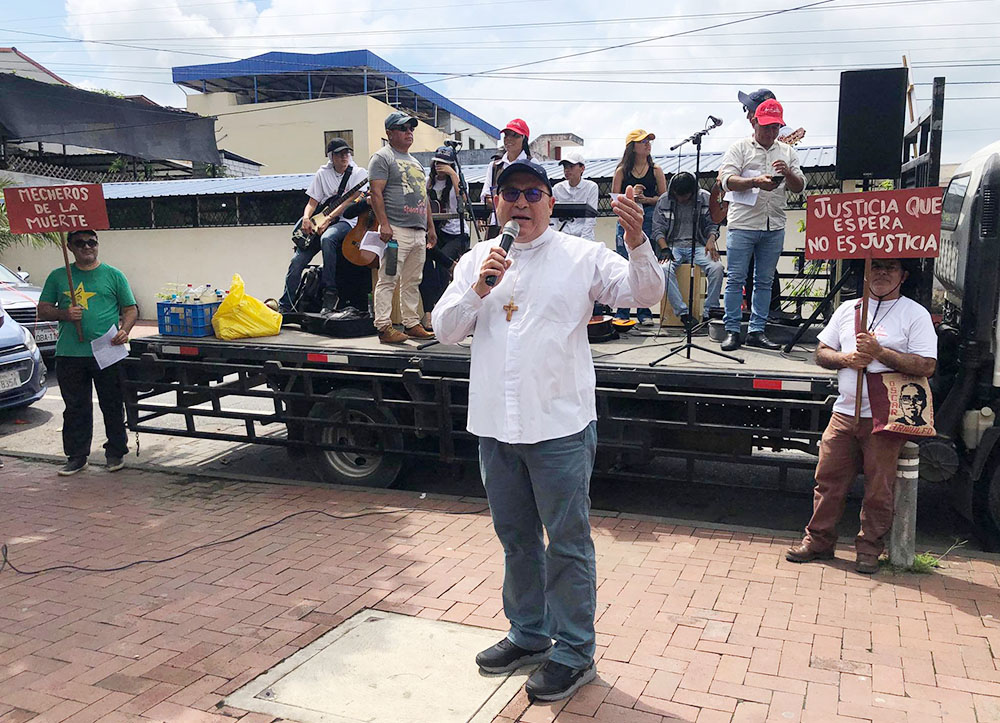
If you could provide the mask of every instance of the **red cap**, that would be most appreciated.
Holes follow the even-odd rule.
[[[780,103],[774,99],[768,99],[758,105],[754,114],[754,117],[760,125],[766,125],[775,124],[784,125],[783,114],[783,109]]]
[[[504,130],[509,130],[528,138],[530,134],[528,126],[525,121],[519,118],[515,118],[508,123]]]

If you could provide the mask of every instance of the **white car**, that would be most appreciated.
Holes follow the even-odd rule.
[[[37,321],[37,305],[42,288],[29,284],[27,272],[15,272],[0,264],[0,303],[8,315],[31,332],[43,356],[50,356],[54,354],[58,331],[58,321]]]

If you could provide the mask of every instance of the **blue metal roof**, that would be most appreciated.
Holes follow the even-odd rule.
[[[243,193],[298,191],[305,192],[315,174],[283,174],[228,178],[211,178],[103,184],[105,199],[146,198]],[[817,146],[813,147],[796,147],[801,167],[807,170],[834,166],[836,162],[836,146]],[[586,159],[585,177],[595,181],[612,177],[621,158]],[[701,173],[717,172],[724,152],[706,152],[701,155]],[[484,182],[489,165],[462,166],[468,184]],[[668,174],[678,172],[678,155],[654,155],[655,162]],[[542,164],[552,181],[564,179],[562,167],[557,161],[546,161]],[[695,171],[695,154],[682,154],[680,158],[680,170]]]
[[[231,62],[172,67],[173,82],[180,84],[193,84],[201,81],[242,76],[296,74],[336,69],[365,67],[392,78],[410,91],[448,111],[452,114],[474,125],[484,132],[498,138],[501,131],[492,125],[433,90],[368,50],[354,50],[326,53],[310,54],[275,51]]]

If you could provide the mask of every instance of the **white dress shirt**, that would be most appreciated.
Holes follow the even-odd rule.
[[[306,192],[308,196],[321,204],[329,198],[335,195],[339,189],[344,174],[338,173],[335,169],[331,160],[318,169]],[[362,181],[368,178],[367,168],[352,164],[347,168],[352,172],[344,190],[346,192]],[[353,229],[356,225],[357,218],[347,219],[342,218],[339,220],[346,221]]]
[[[751,136],[733,143],[723,156],[718,176],[724,190],[729,191],[728,181],[732,175],[748,178],[775,173],[772,163],[778,160],[784,161],[792,173],[804,180],[796,152],[792,146],[777,140],[767,150]],[[782,183],[773,191],[758,190],[754,206],[730,201],[727,219],[728,229],[757,230],[778,230],[786,228],[786,184]]]
[[[531,243],[515,243],[510,252],[511,265],[498,285],[483,299],[472,288],[492,244],[478,244],[460,259],[452,282],[433,309],[432,320],[437,339],[444,344],[456,344],[473,332],[467,430],[476,436],[493,438],[506,443],[534,443],[578,433],[596,418],[596,378],[586,329],[596,301],[615,307],[649,307],[658,302],[663,294],[663,275],[648,241],[631,250],[628,261],[601,244],[580,243],[580,239],[549,229]],[[512,302],[517,307],[508,323],[505,306]]]
[[[553,186],[553,195],[557,203],[587,204],[596,211],[598,209],[599,191],[597,184],[587,179],[582,179],[577,186],[571,186],[568,180],[561,181]],[[564,233],[593,241],[596,240],[595,235],[596,217],[588,218],[553,219],[551,223],[555,229],[561,229]]]

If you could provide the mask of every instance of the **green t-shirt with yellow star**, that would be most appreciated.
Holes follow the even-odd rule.
[[[91,342],[108,332],[112,325],[118,326],[121,309],[137,304],[125,275],[116,268],[104,263],[91,270],[79,270],[74,262],[71,266],[73,281],[76,288],[77,304],[83,308],[82,325],[84,341],[80,343],[74,323],[60,320],[56,356],[83,357],[93,356]],[[59,268],[52,271],[46,279],[39,301],[53,304],[62,310],[71,306],[71,297],[65,268]]]

